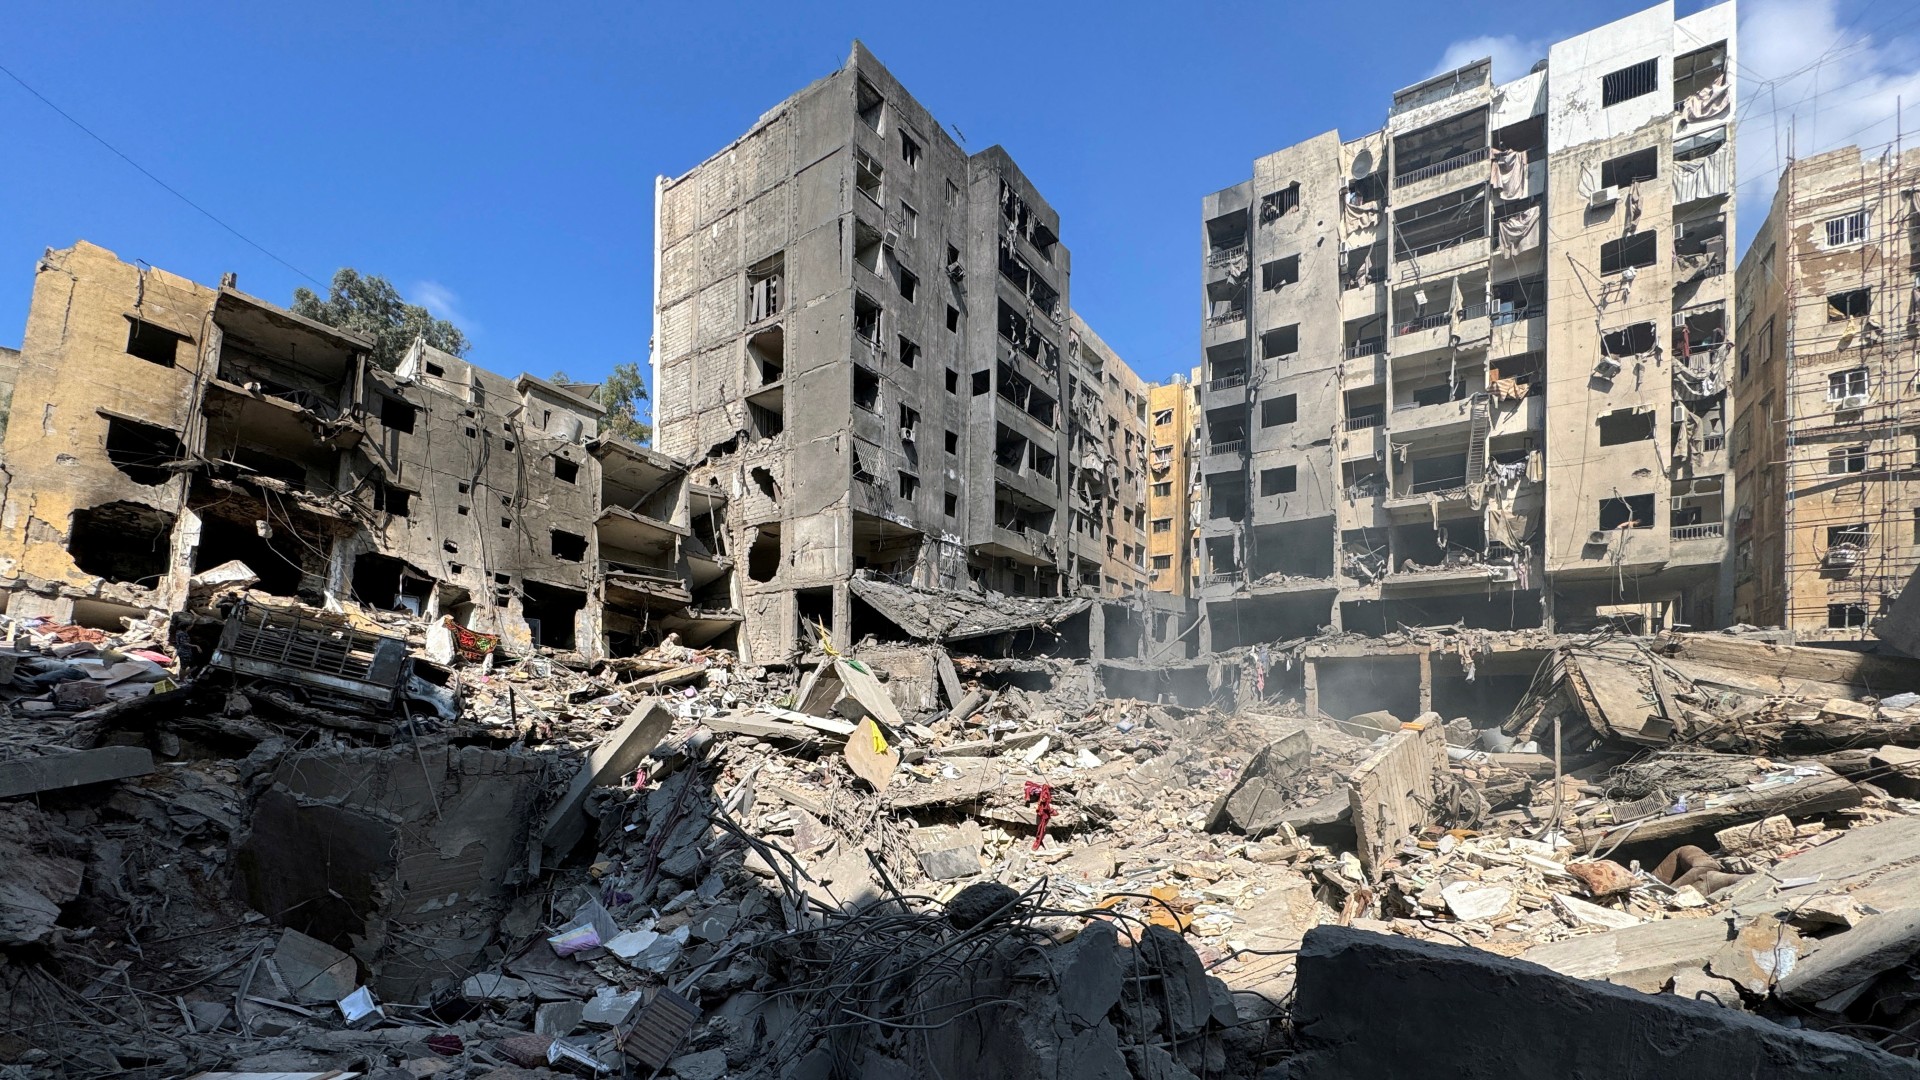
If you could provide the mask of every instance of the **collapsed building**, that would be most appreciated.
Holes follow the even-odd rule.
[[[117,630],[123,621],[183,608],[192,576],[233,561],[245,564],[265,593],[317,606],[404,612],[504,638],[520,649],[536,644],[596,657],[630,651],[677,631],[690,642],[730,641],[741,619],[731,571],[726,494],[693,482],[681,462],[598,431],[603,408],[574,388],[526,375],[510,380],[420,343],[389,373],[369,362],[370,342],[241,293],[230,278],[210,288],[82,242],[42,257],[18,365],[15,401],[34,402],[28,422],[9,424],[4,441],[4,509],[0,511],[0,583],[11,615]]]
[[[743,556],[741,652],[757,662],[779,662],[823,636],[840,649],[868,635],[896,636],[898,619],[874,581],[953,594],[1041,598],[1060,639],[1097,655],[1135,655],[1144,623],[1146,386],[1071,310],[1069,249],[1062,243],[1059,216],[1000,146],[969,154],[858,42],[843,67],[772,108],[744,135],[684,175],[660,179],[657,193],[654,400],[657,446],[692,463],[691,477],[725,490],[734,506],[728,543]]]

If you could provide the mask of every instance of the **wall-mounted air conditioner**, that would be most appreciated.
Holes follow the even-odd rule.
[[[1604,546],[1608,543],[1612,535],[1611,530],[1595,530],[1590,533],[1587,542],[1589,546]]]
[[[1589,208],[1593,209],[1616,204],[1619,199],[1619,191],[1617,187],[1609,185],[1598,188],[1589,196]]]
[[[1835,400],[1835,410],[1848,410],[1864,408],[1869,402],[1869,396],[1865,394],[1850,394]]]

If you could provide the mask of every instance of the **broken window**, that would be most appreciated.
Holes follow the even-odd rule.
[[[176,367],[179,346],[191,339],[166,328],[129,316],[129,330],[126,352],[140,359],[166,367]]]
[[[899,497],[906,500],[910,500],[916,497],[920,481],[916,475],[900,470],[897,474],[897,480],[899,488]]]
[[[992,380],[990,372],[982,371],[971,374],[971,389],[973,397],[987,394],[991,389]]]
[[[902,365],[910,368],[915,366],[915,363],[921,352],[920,346],[903,336],[897,338],[898,353],[897,358]]]
[[[1622,528],[1637,529],[1651,529],[1654,523],[1654,496],[1650,494],[1615,497],[1603,500],[1599,503],[1598,528],[1602,530],[1610,530]]]
[[[72,512],[67,549],[80,571],[111,581],[144,586],[157,586],[168,572],[170,537],[176,520],[172,514],[132,502],[115,502]]]
[[[1650,410],[1619,409],[1601,416],[1597,422],[1600,434],[1600,445],[1607,446],[1654,439],[1656,415]]]
[[[1849,319],[1866,317],[1872,312],[1872,290],[1865,287],[1827,295],[1827,321],[1832,322],[1845,321]]]
[[[1056,455],[1050,452],[1042,450],[1039,445],[1029,445],[1029,463],[1032,471],[1043,477],[1051,478],[1054,474]]]
[[[1299,256],[1293,255],[1285,258],[1268,262],[1262,265],[1262,289],[1268,291],[1276,291],[1289,284],[1297,283],[1300,279]]]
[[[748,323],[755,323],[778,314],[781,308],[784,271],[784,253],[778,253],[750,267],[747,273],[748,295]]]
[[[880,92],[865,79],[856,79],[856,109],[861,120],[876,132],[881,130],[884,100]]]
[[[914,441],[920,415],[917,411],[903,404],[899,411],[901,437],[903,441],[910,442]]]
[[[1270,224],[1300,205],[1300,184],[1296,180],[1284,188],[1263,196],[1260,205],[1259,219],[1262,224]]]
[[[948,306],[946,310],[946,327],[951,332],[957,332],[959,328],[960,312],[952,306]]]
[[[1650,58],[1602,76],[1601,83],[1603,107],[1609,107],[1655,91],[1658,87],[1658,58]]]
[[[585,559],[587,551],[587,538],[582,535],[556,529],[550,531],[550,552],[554,557],[569,561],[581,561]]]
[[[899,203],[898,230],[904,237],[918,237],[918,213],[916,209],[904,200]]]
[[[943,512],[945,516],[950,518],[956,516],[958,496],[955,492],[949,491],[944,493],[943,506]]]
[[[1826,399],[1831,402],[1843,402],[1851,400],[1863,400],[1869,395],[1869,373],[1867,367],[1863,366],[1829,373],[1829,385]]]
[[[1855,628],[1866,626],[1868,619],[1866,604],[1856,602],[1829,604],[1827,608],[1828,613],[1827,626],[1834,629]]]
[[[403,488],[392,486],[381,480],[376,479],[372,486],[372,502],[374,511],[387,513],[403,519],[409,515],[411,501],[415,493]]]
[[[1829,249],[1867,242],[1870,237],[1871,212],[1867,210],[1861,210],[1824,221],[1825,245]]]
[[[1297,418],[1297,395],[1290,394],[1263,400],[1261,404],[1261,427],[1269,427],[1294,423]]]
[[[853,153],[855,165],[855,181],[857,190],[863,195],[877,205],[882,205],[882,179],[884,168],[863,148],[855,147]]]
[[[860,408],[877,412],[880,396],[880,378],[876,373],[860,365],[855,365],[853,371],[853,403]]]
[[[1261,335],[1262,357],[1267,358],[1283,357],[1297,353],[1299,345],[1299,328],[1297,323],[1265,332]]]
[[[1162,426],[1172,423],[1173,415],[1173,409],[1157,410],[1153,415],[1153,424],[1156,426]]]
[[[910,303],[914,301],[917,294],[918,282],[918,276],[901,267],[898,273],[898,290],[903,299]]]
[[[944,449],[947,454],[952,455],[957,454],[958,444],[958,436],[957,432],[947,430],[944,436]]]
[[[355,558],[351,581],[352,593],[361,603],[380,610],[406,610],[417,616],[423,614],[434,587],[433,579],[403,560],[373,552],[364,552]]]
[[[1845,447],[1834,448],[1828,452],[1828,473],[1833,474],[1858,473],[1865,471],[1868,449],[1864,444]]]
[[[1608,187],[1628,187],[1637,182],[1654,180],[1658,175],[1658,149],[1650,146],[1645,148],[1602,161],[1601,169],[1601,185]]]
[[[1652,265],[1656,261],[1657,229],[1636,232],[1604,243],[1601,248],[1601,274],[1608,275],[1621,272],[1627,269]]]
[[[1642,355],[1654,349],[1656,338],[1654,324],[1650,322],[1632,324],[1623,328],[1605,333],[1602,339],[1602,354],[1609,357]]]
[[[782,409],[750,400],[747,405],[751,437],[758,439],[771,438],[784,432],[784,414]]]
[[[1297,466],[1286,466],[1277,468],[1265,469],[1260,472],[1260,495],[1271,496],[1295,491],[1297,484]]]
[[[1172,485],[1171,480],[1153,483],[1151,494],[1157,498],[1164,498],[1171,497],[1171,491]]]
[[[531,632],[534,645],[562,649],[574,648],[576,617],[586,606],[586,595],[583,591],[555,586],[529,580],[522,583],[522,612]]]
[[[162,427],[120,417],[107,416],[106,455],[111,464],[135,483],[147,486],[160,485],[172,479],[174,473],[168,466],[183,459],[184,449],[176,433]]]
[[[920,144],[904,131],[901,131],[901,144],[902,158],[909,168],[917,169],[921,160],[922,152]]]
[[[418,409],[414,405],[399,398],[383,394],[380,397],[380,411],[381,423],[389,429],[404,433],[414,433]]]
[[[880,341],[882,318],[882,310],[880,305],[863,294],[856,293],[854,299],[854,329],[857,336],[869,344],[877,346]]]

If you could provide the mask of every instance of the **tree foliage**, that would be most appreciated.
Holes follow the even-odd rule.
[[[627,362],[614,366],[608,377],[587,395],[607,410],[600,423],[601,432],[642,444],[650,442],[652,429],[650,423],[641,418],[641,405],[649,400],[643,377],[636,362]],[[563,371],[556,371],[549,381],[562,386],[579,385]]]
[[[324,299],[304,286],[296,288],[291,309],[297,314],[334,327],[364,335],[375,341],[371,359],[380,367],[391,371],[405,356],[415,337],[424,336],[426,343],[455,356],[465,356],[470,344],[460,329],[447,320],[438,319],[422,306],[407,303],[391,283],[377,275],[363,274],[351,268],[342,268],[332,278],[328,295]]]

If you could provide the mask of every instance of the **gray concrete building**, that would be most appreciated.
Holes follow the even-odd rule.
[[[1059,598],[1104,589],[1104,538],[1083,552],[1075,547],[1070,501],[1069,359],[1088,367],[1070,325],[1070,259],[1056,214],[1002,147],[967,152],[858,42],[844,66],[772,108],[743,136],[683,175],[658,181],[654,363],[656,443],[731,496],[730,549],[744,553],[742,652],[756,662],[780,662],[811,647],[822,632],[840,646],[890,627],[850,584],[859,573],[902,585],[983,594]],[[1144,406],[1126,414],[1135,434],[1115,444],[1143,452]],[[1116,506],[1139,501],[1123,484],[1102,495]],[[1073,631],[1099,643],[1105,618]]]
[[[1203,359],[1195,559],[1209,649],[1308,635],[1322,626],[1381,634],[1404,624],[1572,628],[1618,617],[1643,625],[1716,624],[1728,609],[1723,513],[1729,497],[1724,438],[1731,277],[1733,4],[1678,18],[1665,3],[1557,44],[1530,73],[1500,85],[1483,59],[1393,94],[1384,129],[1349,139],[1331,131],[1256,160],[1250,179],[1203,200]]]

